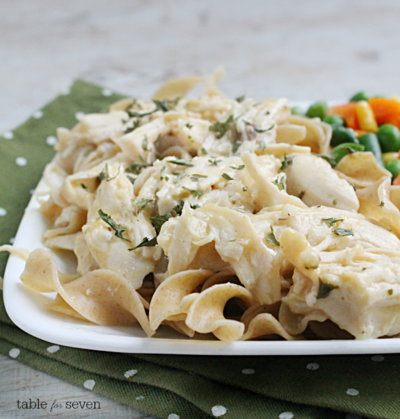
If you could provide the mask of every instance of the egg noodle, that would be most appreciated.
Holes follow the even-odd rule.
[[[30,253],[21,280],[25,285],[41,293],[57,292],[57,297],[49,306],[52,310],[102,325],[128,325],[138,322],[148,336],[152,336],[162,324],[190,337],[203,333],[223,341],[247,340],[258,338],[294,340],[324,338],[344,338],[367,339],[400,334],[400,186],[391,186],[389,172],[380,166],[371,152],[354,152],[344,157],[334,170],[323,157],[330,150],[331,126],[318,119],[292,115],[287,99],[266,99],[258,103],[246,98],[228,99],[215,88],[216,75],[206,81],[205,93],[195,98],[186,97],[187,91],[205,79],[198,77],[174,80],[161,88],[152,100],[124,99],[112,105],[107,114],[86,114],[72,130],[58,128],[57,157],[45,168],[44,179],[48,187],[48,195],[38,196],[42,212],[51,224],[42,237],[48,249],[69,251],[77,257],[76,274],[68,275],[59,272],[50,250],[36,249]]]

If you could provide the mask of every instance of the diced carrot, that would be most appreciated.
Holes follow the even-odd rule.
[[[393,185],[400,185],[400,173],[395,179],[393,182]]]
[[[347,127],[352,128],[356,130],[360,129],[356,110],[357,102],[351,102],[346,104],[335,106],[329,107],[329,115],[339,115],[345,120]]]
[[[400,128],[400,103],[396,100],[392,99],[380,98],[369,98],[369,103],[374,113],[376,121],[379,125],[387,123],[392,124]]]

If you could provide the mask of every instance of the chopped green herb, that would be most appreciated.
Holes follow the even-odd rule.
[[[383,207],[384,205],[384,201],[381,201],[379,205],[377,206],[379,207]]]
[[[272,130],[275,126],[275,124],[270,127],[266,129],[262,130],[263,129],[258,129],[254,127],[254,130],[258,133],[262,133]]]
[[[234,120],[233,115],[230,115],[226,121],[224,122],[216,122],[209,127],[209,131],[215,132],[216,134],[216,138],[219,139],[223,137],[226,133],[232,126],[234,124]]]
[[[158,100],[153,100],[154,104],[155,103],[157,110],[161,110],[161,111],[165,112],[169,111],[169,105],[167,100],[160,101]]]
[[[335,234],[339,236],[354,236],[354,234],[352,230],[350,229],[345,229],[339,228],[333,231],[334,233]]]
[[[185,176],[186,178],[186,176],[185,172],[180,172],[182,173],[177,172],[175,172],[173,173],[172,174],[177,177],[176,178],[174,181],[174,184],[176,184],[180,182]]]
[[[139,174],[143,168],[148,167],[151,165],[145,161],[142,156],[138,156],[141,161],[140,163],[133,163],[132,165],[125,169],[126,172],[134,174]]]
[[[229,167],[233,169],[236,170],[243,170],[245,167],[245,165],[239,165],[238,167],[232,166]]]
[[[140,124],[140,120],[138,119],[136,119],[133,123],[131,127],[129,127],[125,128],[124,133],[126,134],[131,132],[135,130]]]
[[[196,173],[192,174],[194,175],[190,175],[191,179],[192,177],[197,178],[203,177],[205,178],[209,176],[201,175],[200,175]]]
[[[202,154],[207,155],[208,154],[207,150],[203,147],[201,149]]]
[[[122,235],[126,230],[126,228],[118,224],[107,214],[100,209],[99,208],[98,213],[99,217],[114,230],[115,234],[115,236],[123,240],[130,242],[130,240],[123,237]]]
[[[223,178],[229,181],[231,180],[235,180],[233,178],[226,173],[223,173],[222,176]]]
[[[243,188],[243,191],[247,191],[248,189],[247,185],[246,187],[245,185]]]
[[[388,295],[391,295],[389,296],[393,295],[393,289],[389,289],[388,291]]]
[[[292,165],[293,161],[293,160],[295,156],[292,156],[288,157],[286,153],[284,156],[284,160],[282,161],[281,170],[281,171],[285,171],[288,167],[288,166]]]
[[[350,186],[355,190],[353,191],[356,191],[356,187],[353,183],[349,182],[348,182]]]
[[[266,237],[267,242],[274,246],[280,246],[280,243],[277,239],[274,233],[273,228],[271,225],[271,233],[267,234]]]
[[[169,177],[167,176],[166,176],[163,178],[167,181],[169,181]]]
[[[260,148],[262,152],[265,150],[266,146],[265,142],[263,141],[265,140],[261,140],[260,143]]]
[[[142,142],[142,149],[147,152],[151,152],[152,150],[148,148],[148,138],[146,134],[145,133],[144,138]]]
[[[85,185],[82,183],[81,182],[81,187],[85,190],[90,192],[89,188]]]
[[[223,160],[219,160],[215,159],[214,160],[210,159],[207,161],[211,164],[209,165],[213,165],[218,166],[218,163],[222,161]]]
[[[130,251],[135,250],[142,247],[153,247],[157,245],[157,237],[153,237],[152,239],[147,239],[149,238],[145,237],[140,244],[136,246],[133,248],[127,249]]]
[[[191,122],[189,122],[186,124],[184,125],[189,129],[190,129],[194,126],[189,123]]]
[[[190,208],[194,210],[200,208],[200,205],[194,204],[193,206],[191,203]]]
[[[166,162],[182,166],[192,167],[195,165],[189,161],[187,161],[182,159],[180,159],[175,160],[170,160]]]
[[[337,199],[333,200],[333,205],[337,205],[337,200],[335,200]]]
[[[156,231],[157,235],[158,236],[164,223],[168,221],[169,219],[173,217],[173,216],[170,211],[163,215],[158,215],[154,217],[150,217],[150,220]]]
[[[164,179],[163,175],[162,177],[164,170],[165,172],[166,166],[163,166],[160,171],[160,180],[162,180]]]
[[[242,144],[238,141],[236,141],[233,145],[232,149],[232,153],[236,153],[241,145]]]
[[[330,218],[322,218],[322,221],[331,226],[334,224],[339,223],[337,222],[341,222],[345,219],[335,219],[332,217]]]
[[[177,205],[174,206],[172,210],[172,213],[175,213],[175,216],[183,214],[182,213],[182,211],[184,206],[184,202],[183,200],[179,200],[177,204]]]
[[[205,193],[200,190],[193,190],[183,186],[182,189],[186,190],[186,191],[190,192],[191,195],[196,198],[199,198]]]
[[[245,99],[245,95],[241,95],[243,96],[238,97],[235,99],[238,103],[242,103]]]
[[[337,286],[322,282],[319,278],[319,286],[317,295],[317,299],[322,299],[327,298],[332,290],[338,288]]]
[[[116,178],[120,173],[120,171],[121,165],[119,165],[117,174],[113,177],[110,177],[107,163],[105,163],[105,167],[104,168],[99,175],[99,179],[102,181],[105,180],[108,182]]]
[[[337,163],[335,159],[332,156],[328,155],[320,154],[316,154],[316,156],[321,158],[325,160],[330,164],[332,168],[336,167]]]
[[[271,182],[276,185],[280,191],[283,190],[285,190],[285,180],[284,176],[281,176],[279,177],[273,181]]]
[[[136,178],[134,178],[130,176],[126,176],[129,181],[133,184],[135,183]]]
[[[364,271],[368,268],[364,267],[363,266],[362,271]]]
[[[153,199],[142,198],[135,202],[138,206],[138,213],[140,213],[149,203],[153,201]]]

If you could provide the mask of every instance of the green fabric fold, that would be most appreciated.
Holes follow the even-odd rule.
[[[346,413],[368,418],[398,419],[400,415],[400,380],[397,373],[400,369],[400,355],[387,355],[382,359],[369,356],[328,356],[296,357],[282,356],[222,357],[119,354],[62,347],[53,354],[46,350],[51,344],[30,336],[13,325],[5,312],[1,292],[0,317],[0,353],[7,355],[12,348],[20,349],[17,360],[37,369],[49,373],[81,387],[89,379],[96,381],[93,391],[163,419],[173,412],[182,418],[214,418],[212,407],[220,405],[228,409],[222,417],[227,419],[262,418],[328,419],[353,418]],[[43,108],[43,118],[31,118],[13,132],[13,139],[0,138],[0,207],[6,210],[6,216],[0,216],[0,244],[6,244],[14,237],[26,206],[47,162],[51,160],[55,152],[46,142],[47,137],[55,135],[57,127],[72,127],[77,121],[75,116],[77,112],[99,112],[123,96],[116,94],[105,96],[101,87],[77,80],[72,87],[70,94],[61,96]],[[0,275],[4,275],[7,253],[0,253]],[[18,166],[15,161],[20,156],[27,160],[26,166]],[[125,377],[125,371],[138,370],[134,376]],[[359,393],[355,396],[349,395],[347,389],[356,389]]]

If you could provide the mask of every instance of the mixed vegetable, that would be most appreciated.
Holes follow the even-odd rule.
[[[310,118],[318,117],[332,126],[332,135],[330,144],[333,149],[330,156],[323,156],[334,166],[347,154],[360,151],[368,151],[373,153],[378,162],[392,174],[392,182],[395,186],[400,184],[400,97],[387,98],[379,96],[371,97],[364,92],[359,92],[349,99],[349,103],[329,107],[326,101],[316,102],[309,107],[305,115]],[[291,109],[292,114],[304,115],[303,111],[296,106]]]

